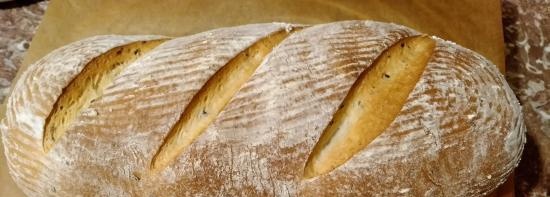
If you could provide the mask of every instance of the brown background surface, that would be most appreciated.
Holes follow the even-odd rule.
[[[20,70],[24,70],[28,64],[35,61],[52,50],[68,43],[88,36],[104,34],[160,34],[172,36],[182,36],[218,27],[230,26],[243,24],[275,21],[313,24],[340,20],[361,19],[370,19],[401,24],[453,41],[472,49],[486,56],[503,70],[504,66],[504,49],[501,19],[500,2],[495,0],[478,1],[474,0],[455,1],[423,0],[412,1],[404,0],[354,0],[346,1],[312,0],[231,1],[197,0],[136,1],[126,0],[113,1],[103,0],[71,0],[65,1],[55,0],[49,3],[49,7],[24,59]],[[0,161],[0,196],[16,196],[18,192],[8,176],[4,164],[3,157]]]
[[[402,24],[427,33],[451,40],[476,51],[487,57],[500,67],[504,67],[504,46],[501,19],[500,2],[496,0],[470,0],[452,1],[430,0],[348,0],[344,1],[328,0],[233,0],[229,1],[209,0],[171,0],[157,1],[135,0],[70,0],[62,1],[54,0],[50,4],[43,21],[36,34],[22,66],[35,61],[52,50],[73,41],[94,35],[107,34],[159,34],[171,36],[181,36],[208,30],[213,28],[245,24],[278,21],[311,24],[342,20],[359,19],[371,19]]]

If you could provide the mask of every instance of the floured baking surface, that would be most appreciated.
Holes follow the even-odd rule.
[[[291,26],[286,24],[260,24],[214,30],[165,42],[132,63],[104,90],[104,95],[92,102],[87,110],[83,111],[49,153],[44,153],[41,146],[44,120],[61,91],[90,59],[114,47],[139,39],[152,39],[157,37],[99,37],[77,42],[54,52],[30,67],[16,83],[14,90],[8,100],[7,115],[2,124],[3,139],[12,176],[25,193],[32,196],[54,195],[71,196],[77,194],[107,196],[178,196],[203,195],[248,196],[252,195],[291,196],[339,195],[476,196],[490,191],[503,181],[518,162],[525,139],[521,110],[513,94],[496,67],[480,56],[466,49],[436,38],[437,46],[423,74],[400,113],[386,131],[348,161],[328,174],[306,180],[302,179],[305,162],[323,130],[357,78],[382,52],[400,40],[419,33],[401,26],[367,21],[348,21],[308,27],[287,37],[267,56],[251,77],[240,89],[212,124],[166,168],[156,173],[150,171],[151,160],[170,130],[193,97],[214,73],[247,47],[268,35]]]

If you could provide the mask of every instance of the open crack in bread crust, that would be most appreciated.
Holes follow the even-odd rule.
[[[210,77],[200,90],[195,94],[176,123],[173,127],[156,154],[151,163],[151,170],[156,171],[163,170],[166,166],[170,164],[206,129],[218,116],[225,106],[239,90],[242,85],[247,82],[264,59],[279,43],[297,29],[295,28],[291,30],[282,30],[275,32],[260,40],[259,40],[237,55]]]
[[[148,40],[129,43],[125,45],[116,47],[94,58],[88,63],[84,67],[77,76],[75,76],[67,86],[63,88],[63,91],[54,104],[52,109],[45,121],[43,140],[43,147],[45,152],[48,152],[56,142],[58,140],[63,137],[67,129],[73,122],[77,115],[85,111],[92,101],[102,96],[102,92],[123,69],[141,56],[154,48],[167,39],[160,39],[158,40]]]
[[[435,47],[435,41],[424,35],[405,38],[396,43],[383,52],[357,79],[340,105],[320,137],[308,158],[304,171],[304,178],[311,178],[329,173],[346,162],[369,144],[389,126],[400,112],[406,100],[420,78]]]

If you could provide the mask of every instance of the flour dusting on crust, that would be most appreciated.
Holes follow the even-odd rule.
[[[296,26],[282,23],[260,24],[218,29],[186,37],[175,38],[160,45],[128,66],[87,110],[78,116],[64,138],[47,154],[42,151],[41,142],[44,120],[62,90],[90,59],[113,47],[133,41],[150,39],[155,37],[98,37],[74,43],[54,52],[32,66],[22,75],[8,101],[7,117],[1,126],[12,176],[28,195],[53,194],[68,197],[76,193],[125,196],[253,196],[339,196],[343,195],[398,196],[475,196],[489,192],[505,179],[517,164],[525,139],[521,109],[511,90],[495,66],[476,53],[435,37],[438,45],[423,74],[402,110],[386,131],[346,163],[325,175],[306,180],[302,178],[305,162],[323,130],[357,78],[385,50],[403,38],[419,35],[416,31],[399,25],[368,21],[346,21],[307,27],[289,36],[266,57],[253,75],[195,142],[181,153],[173,164],[158,173],[150,173],[151,160],[171,128],[195,94],[213,74],[239,53],[257,41],[277,31],[288,31]]]

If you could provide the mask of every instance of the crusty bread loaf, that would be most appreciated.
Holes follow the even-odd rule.
[[[403,26],[369,21],[347,21],[309,26],[272,23],[218,29],[186,37],[168,38],[157,36],[99,36],[76,42],[56,50],[29,67],[15,84],[6,104],[6,117],[2,122],[2,135],[11,175],[24,192],[31,196],[229,196],[477,196],[489,192],[502,183],[518,162],[525,141],[523,121],[519,104],[497,68],[478,54],[438,38],[425,36]]]

